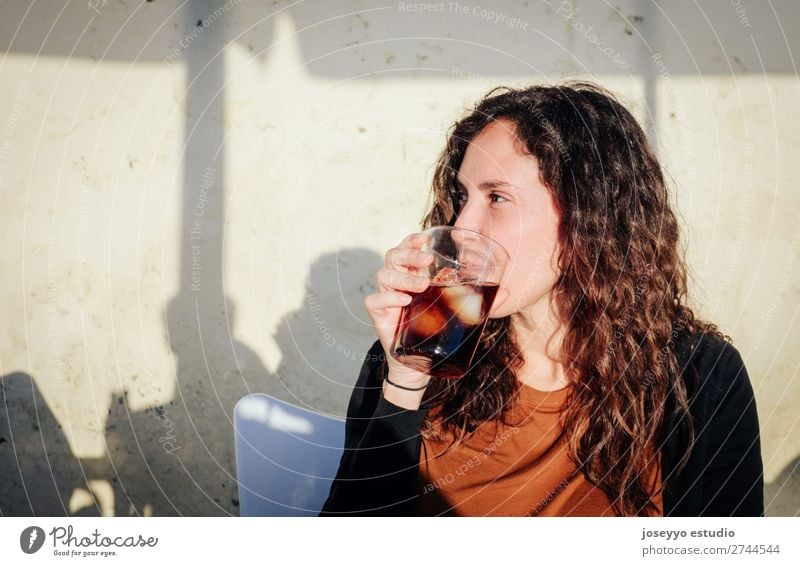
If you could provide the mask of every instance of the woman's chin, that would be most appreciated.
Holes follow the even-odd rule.
[[[505,318],[511,315],[512,314],[511,312],[507,312],[503,309],[500,309],[496,312],[492,312],[494,313],[489,314],[487,318],[491,320],[496,319],[500,319]]]

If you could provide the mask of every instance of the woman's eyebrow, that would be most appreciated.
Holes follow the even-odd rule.
[[[483,182],[478,185],[478,190],[491,190],[500,187],[518,188],[511,183],[507,181],[499,180],[489,180]],[[466,190],[465,186],[456,176],[454,183],[457,188],[462,190]]]
[[[488,180],[490,181],[485,181],[480,184],[477,188],[484,190],[488,190],[500,187],[506,187],[515,188],[515,186],[508,181],[496,180]]]

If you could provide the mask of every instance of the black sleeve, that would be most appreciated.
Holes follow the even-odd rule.
[[[759,427],[756,404],[752,386],[740,354],[729,344],[726,353],[720,361],[720,377],[716,399],[712,413],[708,417],[708,424],[706,452],[706,465],[703,474],[703,502],[701,514],[707,516],[764,516],[763,485],[763,469],[761,456]]]
[[[322,508],[320,516],[331,515],[413,515],[421,438],[419,432],[428,409],[409,410],[398,407],[383,398],[379,370],[384,360],[384,353],[378,341],[370,350],[354,387],[349,404],[346,425],[344,452],[328,498]]]

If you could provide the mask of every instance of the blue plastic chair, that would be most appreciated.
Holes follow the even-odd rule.
[[[345,420],[325,416],[285,402],[266,394],[252,394],[240,399],[234,410],[234,422],[237,477],[241,516],[316,516],[326,500],[343,452]]]

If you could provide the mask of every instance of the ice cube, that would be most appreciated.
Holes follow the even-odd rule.
[[[423,335],[426,339],[442,331],[446,326],[447,322],[445,316],[434,306],[430,306],[422,311],[414,314],[410,322],[414,329],[414,332]]]
[[[449,309],[460,319],[463,324],[470,325],[475,325],[481,322],[482,317],[483,295],[470,285],[457,285],[442,289],[442,295]]]
[[[459,278],[459,274],[456,268],[450,267],[444,267],[438,271],[436,275],[432,280],[432,284],[439,285],[451,285],[458,282]]]
[[[463,249],[459,257],[459,275],[463,281],[476,281],[482,278],[481,276],[491,274],[496,268],[492,259],[491,255],[487,255],[486,251],[481,251],[469,249]]]

